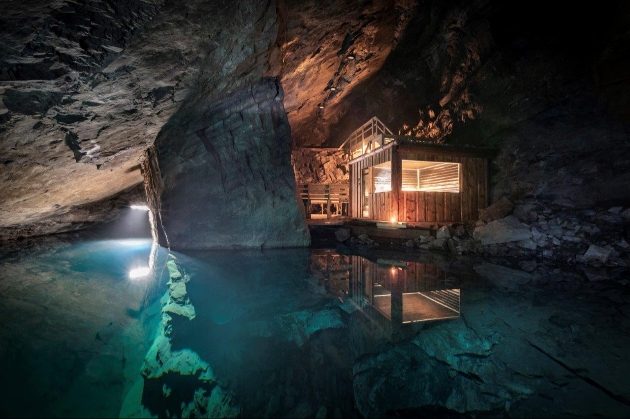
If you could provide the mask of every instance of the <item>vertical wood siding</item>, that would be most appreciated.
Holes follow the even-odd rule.
[[[369,217],[363,217],[362,210],[364,203],[360,180],[363,169],[392,160],[392,147],[382,151],[350,165],[351,186],[350,209],[350,215],[355,218],[368,218],[376,220],[388,220],[393,216],[394,210],[398,210],[398,220],[404,222],[458,222],[478,219],[478,210],[488,206],[488,161],[484,158],[469,157],[435,156],[416,153],[406,151],[400,154],[400,159],[460,163],[460,193],[442,192],[400,192],[397,205],[392,203],[393,196],[392,192],[374,193],[368,203],[370,212]]]

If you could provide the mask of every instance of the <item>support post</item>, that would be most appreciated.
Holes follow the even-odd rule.
[[[404,287],[397,268],[392,267],[390,270],[391,280],[390,284],[391,300],[391,310],[390,314],[392,331],[392,337],[396,340],[403,323],[403,315],[404,311],[403,302]]]
[[[399,199],[401,195],[402,183],[402,160],[397,145],[392,147],[391,172],[391,185],[390,218],[399,221]]]
[[[355,171],[352,164],[349,164],[349,188],[348,211],[347,216],[354,217],[354,206],[355,196],[357,189],[358,185],[357,184]]]
[[[331,217],[331,210],[330,205],[331,207],[330,196],[330,185],[326,184],[325,187],[326,205],[326,209],[327,219],[330,219]]]

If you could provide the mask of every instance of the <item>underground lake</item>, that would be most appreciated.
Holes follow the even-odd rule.
[[[0,263],[0,367],[3,372],[2,417],[493,417],[627,417],[630,413],[630,363],[628,356],[630,323],[620,308],[615,282],[564,281],[536,282],[491,269],[491,264],[462,256],[363,248],[359,246],[264,250],[169,251],[146,238],[109,238],[99,234],[73,233],[23,241],[3,248]]]

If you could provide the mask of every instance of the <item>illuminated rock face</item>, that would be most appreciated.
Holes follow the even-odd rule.
[[[159,208],[154,208],[158,219],[157,227],[162,244],[175,249],[192,248],[259,247],[297,247],[310,245],[310,237],[295,198],[295,183],[291,160],[290,128],[283,105],[283,91],[277,79],[267,78],[221,101],[188,108],[174,117],[158,136],[155,145],[158,167],[152,169],[161,179],[161,191],[154,191],[159,196],[149,201],[159,203]]]
[[[90,222],[107,221],[117,215],[120,209],[144,198],[131,192],[141,191],[143,178],[140,168],[144,152],[155,140],[161,129],[187,99],[223,98],[258,81],[269,68],[270,55],[275,46],[278,22],[274,2],[244,0],[226,3],[200,0],[185,2],[154,0],[76,2],[36,0],[27,4],[3,5],[0,31],[0,239],[47,234],[84,227]]]

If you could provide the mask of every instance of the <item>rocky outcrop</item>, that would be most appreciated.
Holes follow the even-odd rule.
[[[316,148],[298,148],[293,150],[292,155],[292,162],[296,178],[297,184],[340,184],[349,182],[349,170],[348,163],[351,159],[346,150],[335,148],[318,149]]]
[[[160,208],[153,208],[158,220],[157,227],[166,239],[162,244],[174,248],[284,247],[307,246],[311,241],[295,197],[295,182],[290,160],[290,129],[282,103],[283,91],[277,79],[268,78],[219,102],[207,101],[187,108],[178,114],[166,125],[154,143],[162,186],[160,198],[149,200],[155,202],[160,201]]]
[[[0,29],[0,147],[2,180],[0,188],[0,238],[46,234],[85,226],[87,222],[114,217],[123,205],[111,207],[109,200],[142,183],[140,165],[145,149],[151,145],[162,127],[190,94],[219,99],[229,91],[243,88],[260,79],[269,67],[269,54],[275,47],[278,20],[274,3],[245,1],[227,6],[212,2],[131,1],[121,2],[104,0],[91,2],[37,1],[9,8],[2,17]],[[92,209],[87,217],[82,208],[90,205]]]
[[[357,0],[346,2],[321,3],[317,0],[288,0],[279,2],[279,16],[282,23],[279,31],[282,83],[286,91],[285,106],[298,146],[322,146],[326,141],[337,147],[343,140],[334,143],[331,138],[336,139],[335,125],[342,123],[352,126],[351,132],[375,114],[357,117],[357,113],[372,112],[374,108],[385,104],[389,98],[381,97],[370,103],[363,98],[362,103],[348,103],[347,99],[364,86],[384,67],[391,52],[401,40],[414,14],[417,2],[413,0],[377,0],[368,2]]]
[[[188,298],[186,284],[190,279],[173,255],[169,255],[167,266],[169,275],[168,290],[162,299],[162,319],[157,331],[155,339],[146,356],[141,371],[144,381],[142,404],[149,414],[164,417],[236,417],[239,411],[232,403],[230,394],[217,383],[210,365],[191,349],[174,347],[173,343],[174,325],[179,320],[192,321],[195,317],[195,309]],[[171,396],[173,390],[177,393]]]
[[[476,227],[473,234],[473,237],[484,245],[503,243],[526,240],[531,238],[532,234],[530,230],[514,216],[509,216],[498,220],[493,221],[487,224]]]
[[[514,209],[514,205],[506,197],[502,197],[502,198],[492,204],[486,208],[479,210],[479,220],[486,222],[489,222],[503,218],[511,214]]]

